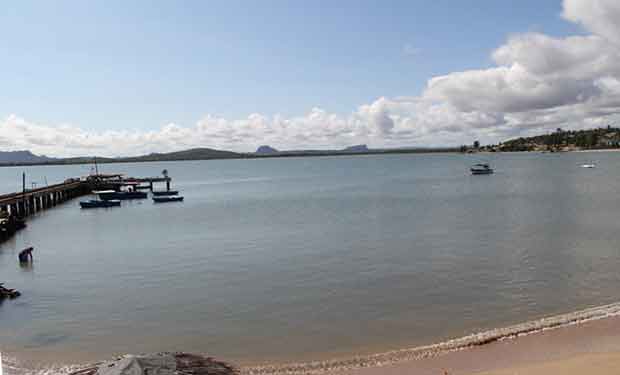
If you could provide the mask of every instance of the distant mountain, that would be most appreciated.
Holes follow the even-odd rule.
[[[21,163],[43,163],[52,161],[57,159],[47,157],[43,155],[39,156],[32,153],[29,151],[25,150],[23,151],[0,151],[0,163],[8,164]]]
[[[164,153],[153,153],[145,155],[130,157],[119,157],[115,158],[90,156],[63,158],[51,158],[43,155],[37,156],[28,151],[0,152],[0,166],[29,165],[91,164],[96,160],[99,164],[110,163],[165,161],[199,160],[222,159],[232,159],[274,157],[296,157],[363,154],[416,153],[439,152],[457,152],[457,148],[438,148],[434,149],[414,148],[386,149],[370,149],[365,145],[357,145],[338,150],[299,150],[279,151],[274,148],[265,145],[258,148],[255,153],[241,153],[205,148],[197,148],[174,152]]]
[[[370,151],[367,145],[363,144],[361,145],[356,145],[348,147],[342,150],[344,152],[350,152],[354,153],[363,152],[368,152]]]
[[[279,151],[276,149],[270,146],[266,145],[259,146],[255,153],[258,154],[277,154]]]
[[[364,144],[347,147],[343,149],[326,149],[322,150],[318,149],[298,149],[279,151],[269,146],[260,146],[254,154],[258,156],[310,156],[333,155],[364,153],[374,153]]]
[[[181,151],[166,153],[153,153],[146,155],[134,157],[120,158],[114,160],[117,161],[140,162],[145,161],[162,161],[185,160],[200,160],[215,159],[238,158],[243,157],[243,155],[235,152],[218,150],[207,148],[195,148]]]
[[[149,161],[199,160],[239,158],[246,157],[244,154],[207,148],[195,148],[176,152],[164,153],[153,153],[146,155],[131,157],[108,158],[91,156],[63,158],[51,158],[44,156],[37,156],[28,151],[4,152],[0,152],[0,164],[7,165],[55,164],[85,164],[94,163],[95,157],[98,163],[144,162]]]

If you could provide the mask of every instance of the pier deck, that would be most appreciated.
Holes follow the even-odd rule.
[[[16,215],[20,217],[26,217],[44,209],[50,208],[60,203],[73,198],[90,193],[90,183],[86,181],[74,180],[68,180],[65,182],[34,189],[30,189],[20,192],[0,195],[0,211],[7,212],[12,215]]]
[[[93,175],[83,178],[70,178],[61,183],[33,189],[25,189],[25,174],[23,178],[24,191],[0,195],[0,241],[9,237],[22,227],[26,218],[38,212],[55,206],[70,199],[89,194],[94,190],[101,190],[110,189],[119,190],[124,186],[133,186],[133,187],[153,190],[153,184],[157,182],[164,182],[168,191],[170,187],[171,178],[167,177],[125,178],[119,174],[113,175]]]

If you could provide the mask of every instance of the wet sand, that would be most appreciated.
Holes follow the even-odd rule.
[[[421,360],[397,363],[392,365],[333,372],[334,374],[359,375],[394,375],[399,374],[442,375],[446,372],[451,375],[476,374],[484,375],[551,374],[574,374],[603,375],[620,373],[620,316],[603,319],[540,332],[512,339],[505,340]]]
[[[309,374],[375,375],[418,374],[476,374],[480,373],[497,374],[513,373],[537,371],[539,365],[542,371],[548,370],[548,365],[558,369],[564,366],[584,366],[604,359],[609,368],[617,368],[620,374],[620,304],[613,304],[545,318],[516,325],[478,333],[436,344],[357,357],[324,361],[283,365],[249,367],[243,368],[243,373],[250,375],[286,375]]]
[[[240,367],[241,375],[283,375],[316,374],[361,375],[434,374],[466,375],[551,374],[557,373],[570,374],[584,373],[585,368],[590,375],[620,374],[620,303],[606,305],[554,316],[478,333],[435,344],[368,355],[323,361],[277,365]],[[9,363],[8,374],[36,373],[43,374],[66,374],[77,367],[73,366],[48,367],[30,371],[20,365],[12,368]]]
[[[620,353],[613,353],[611,354],[596,354],[580,356],[565,360],[555,361],[529,366],[518,367],[496,371],[489,372],[478,374],[481,375],[518,375],[522,374],[539,375],[559,374],[572,375],[590,374],[593,375],[614,375],[620,373]]]

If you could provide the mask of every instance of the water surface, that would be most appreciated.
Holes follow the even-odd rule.
[[[425,344],[477,331],[618,300],[620,257],[620,153],[572,153],[568,154],[434,155],[406,155],[205,161],[101,165],[103,172],[145,176],[158,175],[164,167],[171,173],[174,188],[182,191],[186,201],[180,204],[153,205],[150,200],[125,202],[121,208],[80,211],[77,199],[37,215],[12,240],[0,245],[0,281],[23,292],[22,298],[0,304],[0,348],[26,360],[68,362],[101,359],[118,353],[175,350],[203,352],[244,363],[318,359]],[[42,185],[89,173],[90,166],[26,167],[27,176]],[[0,188],[4,193],[21,189],[21,168],[0,168]],[[467,167],[480,160],[492,162],[498,172],[491,176],[469,176]],[[33,268],[20,268],[17,263],[18,250],[31,245],[36,248]],[[579,169],[580,162],[598,160],[597,169]]]

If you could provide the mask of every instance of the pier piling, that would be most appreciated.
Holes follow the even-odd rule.
[[[132,178],[123,178],[121,174],[107,175],[93,175],[80,179],[70,178],[61,183],[38,188],[26,189],[26,177],[24,172],[22,176],[22,192],[0,195],[0,242],[11,236],[19,229],[25,226],[25,219],[36,213],[53,207],[74,198],[89,194],[94,190],[119,190],[125,186],[130,186],[134,189],[147,188],[153,189],[154,182],[166,182],[166,190],[170,190],[171,178],[166,175],[162,177]]]
[[[63,183],[48,186],[40,188],[26,189],[25,174],[22,177],[22,191],[18,193],[13,193],[0,195],[0,242],[13,235],[19,229],[24,226],[24,221],[27,217],[65,201],[69,198],[89,194],[92,189],[91,183],[87,181],[75,179],[70,179]]]

